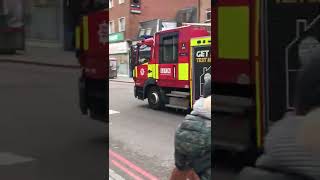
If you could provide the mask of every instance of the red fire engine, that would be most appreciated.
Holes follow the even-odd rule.
[[[107,105],[107,91],[108,55],[108,10],[104,6],[100,6],[103,8],[96,8],[81,17],[81,20],[78,27],[76,29],[76,46],[77,56],[80,64],[82,68],[82,74],[79,81],[80,108],[83,114],[87,114],[89,112],[91,118],[98,120],[106,121]]]
[[[293,103],[296,77],[303,64],[301,58],[306,50],[316,47],[320,38],[319,33],[320,21],[319,14],[315,12],[319,5],[308,3],[286,3],[286,1],[252,0],[220,0],[214,2],[212,10],[212,47],[212,53],[214,70],[213,83],[214,89],[213,100],[214,104],[213,109],[215,129],[213,133],[215,148],[240,152],[250,152],[251,156],[263,150],[263,141],[266,134],[273,123],[281,119],[286,112],[294,110]],[[195,62],[202,62],[202,58],[195,60],[193,56],[194,52],[192,39],[197,37],[208,36],[209,32],[190,26],[155,33],[153,38],[146,39],[138,43],[136,48],[132,48],[131,53],[132,62],[135,67],[134,73],[135,87],[135,96],[140,99],[147,99],[152,108],[157,109],[163,106],[186,109],[191,100],[187,101],[186,97],[191,96],[195,86],[194,82],[197,71],[194,67]],[[308,44],[310,36],[316,38],[314,45]],[[197,54],[205,57],[205,52],[200,49]],[[288,11],[295,12],[292,16],[286,16]]]
[[[155,33],[154,37],[143,40],[139,42],[134,46],[131,46],[130,57],[132,66],[135,68],[133,73],[135,85],[134,90],[135,97],[142,100],[147,99],[151,108],[158,109],[165,107],[187,110],[191,108],[194,100],[198,99],[201,95],[205,78],[211,78],[211,38],[209,32],[204,28],[192,26],[185,26],[177,28],[163,31]]]
[[[320,22],[319,14],[314,12],[320,6],[315,4],[294,2],[261,0],[220,0],[213,3],[212,26],[212,36],[217,38],[212,45],[213,49],[214,74],[213,78],[214,92],[213,100],[214,104],[213,108],[215,127],[213,136],[215,147],[234,151],[247,152],[252,155],[262,150],[264,137],[273,123],[281,119],[285,113],[294,110],[293,103],[296,77],[302,66],[301,59],[301,52],[307,49],[311,49],[315,46],[304,44],[309,36],[320,38],[317,33]],[[295,12],[288,16],[286,12]]]

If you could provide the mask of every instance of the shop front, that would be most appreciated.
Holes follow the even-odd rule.
[[[125,41],[124,40],[124,34],[122,33],[114,33],[109,35],[109,57],[117,59],[118,63],[117,62],[118,68],[117,66],[118,74],[118,75],[123,76],[129,76],[129,46],[127,42]]]
[[[63,35],[62,36],[63,22],[63,0],[29,0],[29,7],[31,7],[31,16],[28,23],[26,27],[26,35],[29,40],[38,40],[42,41],[58,43],[62,43]]]
[[[24,50],[25,46],[25,33],[24,29],[25,25],[25,16],[29,13],[25,10],[27,10],[27,6],[25,6],[25,2],[22,0],[0,0],[0,53],[15,53],[16,50]]]

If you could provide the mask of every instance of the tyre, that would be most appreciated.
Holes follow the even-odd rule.
[[[162,108],[163,107],[163,103],[161,99],[160,89],[158,87],[154,86],[153,85],[150,89],[149,87],[148,96],[147,95],[148,99],[149,106],[153,109],[157,110]]]
[[[92,99],[90,106],[90,117],[95,120],[104,121],[108,120],[107,119],[107,110],[106,101],[105,99],[93,98],[91,96],[91,101]]]
[[[82,114],[87,115],[88,111],[87,96],[86,90],[85,81],[82,77],[81,79],[80,77],[78,86],[79,92],[79,106],[82,113]]]

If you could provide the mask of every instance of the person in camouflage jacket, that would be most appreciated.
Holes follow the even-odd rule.
[[[182,171],[192,169],[197,173],[201,180],[211,180],[211,154],[212,150],[211,137],[211,96],[204,98],[200,98],[195,104],[193,110],[190,114],[186,116],[184,120],[179,126],[176,131],[175,136],[175,164],[178,169]]]

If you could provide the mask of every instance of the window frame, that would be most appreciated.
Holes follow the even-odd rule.
[[[144,28],[140,28],[139,33],[139,37],[143,37],[145,35],[146,29]],[[143,32],[143,33],[142,34],[142,32]]]
[[[118,18],[118,31],[121,32],[125,32],[126,28],[126,18],[125,17],[122,17]],[[119,29],[121,28],[121,19],[123,19],[124,20],[123,29]]]
[[[109,0],[109,8],[110,10],[113,6],[114,8],[114,0]],[[110,4],[110,2],[111,2],[111,3]]]
[[[204,21],[209,22],[210,22],[212,18],[211,15],[211,9],[207,9],[206,12],[205,16],[206,14],[205,18],[206,16],[206,20]],[[210,14],[210,19],[208,19],[208,14]]]
[[[172,32],[170,33],[161,35],[160,33],[160,37],[159,52],[159,64],[177,64],[179,61],[179,32]],[[176,42],[175,47],[176,45],[176,55],[175,59],[169,60],[172,62],[165,62],[164,59],[164,49],[165,45],[162,43],[164,43],[164,39],[168,38],[169,37],[173,38],[176,37]]]
[[[152,32],[152,28],[147,28],[145,32],[145,33],[147,36],[151,36]]]
[[[109,34],[111,34],[115,33],[115,25],[114,20],[110,20],[112,21],[109,21]],[[113,26],[110,25],[111,22]],[[110,30],[111,27],[111,32]]]

